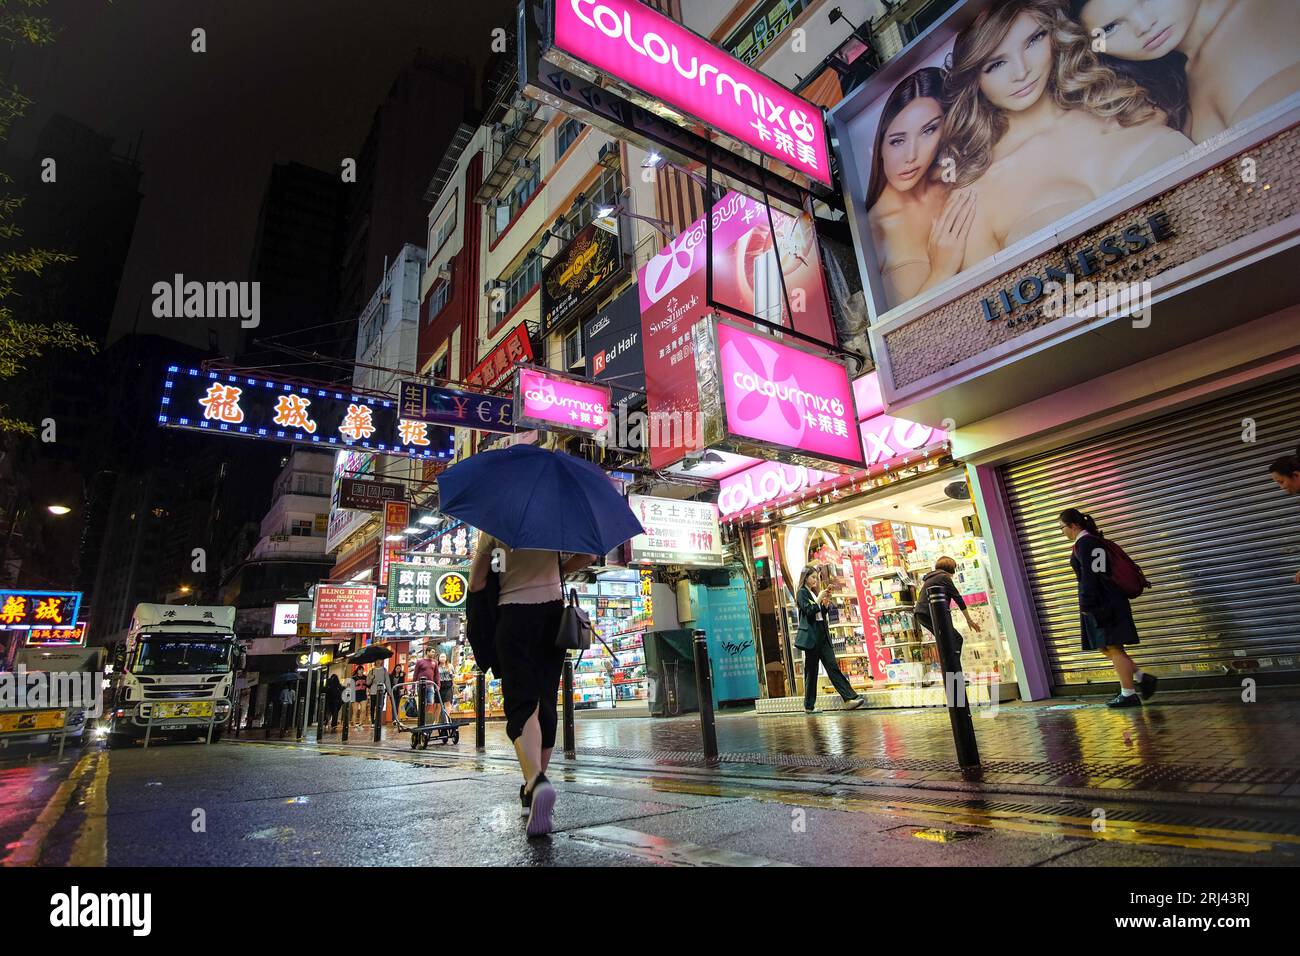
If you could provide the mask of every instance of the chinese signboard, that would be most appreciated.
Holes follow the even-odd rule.
[[[403,484],[350,478],[340,478],[339,508],[369,511],[379,511],[383,509],[384,504],[390,501],[402,501],[406,498]]]
[[[583,343],[587,377],[612,384],[615,404],[637,404],[640,397],[624,389],[641,389],[645,387],[645,367],[642,348],[641,319],[638,299],[639,291],[630,288],[583,325]]]
[[[821,110],[671,19],[634,0],[569,0],[555,3],[554,45],[573,67],[588,73],[592,68],[622,83],[643,100],[656,100],[719,131],[738,146],[772,158],[822,184],[830,185],[827,131]]]
[[[515,392],[515,419],[521,426],[557,429],[593,434],[604,430],[610,416],[611,388],[549,370],[527,366],[519,369]]]
[[[31,628],[74,628],[80,608],[81,592],[67,592],[20,590],[0,590],[0,628],[24,629]]]
[[[386,609],[391,612],[463,612],[468,594],[468,567],[439,567],[421,563],[395,562],[390,568]]]
[[[604,293],[625,271],[620,238],[616,230],[612,233],[593,222],[581,229],[561,252],[547,264],[541,278],[542,308],[541,330],[543,335],[554,329],[568,316]]]
[[[388,610],[386,599],[380,598],[376,619],[375,636],[380,639],[411,639],[423,637],[445,637],[448,629],[448,615],[423,609],[411,612]]]
[[[514,431],[512,416],[513,408],[510,399],[421,383],[404,381],[400,384],[399,407],[404,418],[430,422],[449,427],[462,427],[486,431],[510,433]]]
[[[520,321],[504,338],[465,378],[466,384],[476,387],[490,387],[499,384],[512,370],[516,363],[531,362],[535,356],[525,323]]]
[[[410,506],[403,502],[386,502],[384,506],[383,539],[381,543],[381,563],[378,583],[382,587],[388,583],[388,572],[390,564],[397,560],[397,556],[406,546],[406,537],[403,533],[410,525]]]
[[[84,622],[78,622],[73,628],[33,628],[28,631],[25,644],[29,647],[43,646],[84,646],[86,642],[86,626]]]
[[[375,587],[370,585],[340,585],[321,583],[316,586],[312,629],[319,632],[337,633],[342,632],[369,632],[373,629],[376,591]]]
[[[454,448],[453,432],[426,422],[400,418],[396,401],[234,374],[171,366],[167,370],[158,421],[162,426],[257,439],[292,442],[322,448],[356,446],[371,450],[410,457],[451,459]]]
[[[627,500],[646,532],[631,539],[631,563],[678,564],[690,566],[717,567],[723,564],[722,550],[717,507],[714,503],[632,495]]]

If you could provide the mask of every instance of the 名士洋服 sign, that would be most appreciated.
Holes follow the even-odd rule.
[[[629,505],[640,521],[646,533],[631,538],[631,563],[675,564],[705,567],[720,567],[723,563],[718,509],[715,503],[635,495],[628,497]]]

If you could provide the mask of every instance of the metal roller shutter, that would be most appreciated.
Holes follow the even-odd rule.
[[[1161,677],[1221,676],[1234,670],[1300,671],[1300,586],[1292,580],[1300,566],[1300,503],[1280,492],[1267,473],[1268,462],[1300,445],[1300,379],[1292,379],[1191,408],[1004,467],[1005,486],[1056,685],[1115,680],[1107,662],[1098,653],[1081,651],[1075,577],[1069,565],[1069,545],[1059,531],[1059,511],[1073,506],[1093,515],[1105,535],[1118,541],[1141,566],[1155,586],[1132,604],[1141,642],[1133,653],[1141,665]],[[1248,419],[1254,421],[1255,442],[1242,440]]]

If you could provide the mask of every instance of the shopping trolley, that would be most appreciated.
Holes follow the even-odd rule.
[[[442,744],[458,744],[460,723],[450,717],[444,722],[437,722],[443,708],[438,684],[430,681],[412,681],[393,686],[394,705],[394,723],[398,730],[411,734],[411,749],[426,749],[435,733]],[[432,700],[424,705],[423,717],[434,722],[421,723],[420,692],[422,684]]]

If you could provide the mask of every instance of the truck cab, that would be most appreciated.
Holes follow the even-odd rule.
[[[235,607],[140,604],[135,609],[123,652],[118,655],[114,689],[107,722],[108,747],[120,746],[145,736],[196,739],[220,740],[221,730],[230,714],[234,675],[243,665],[243,651],[235,637]]]

